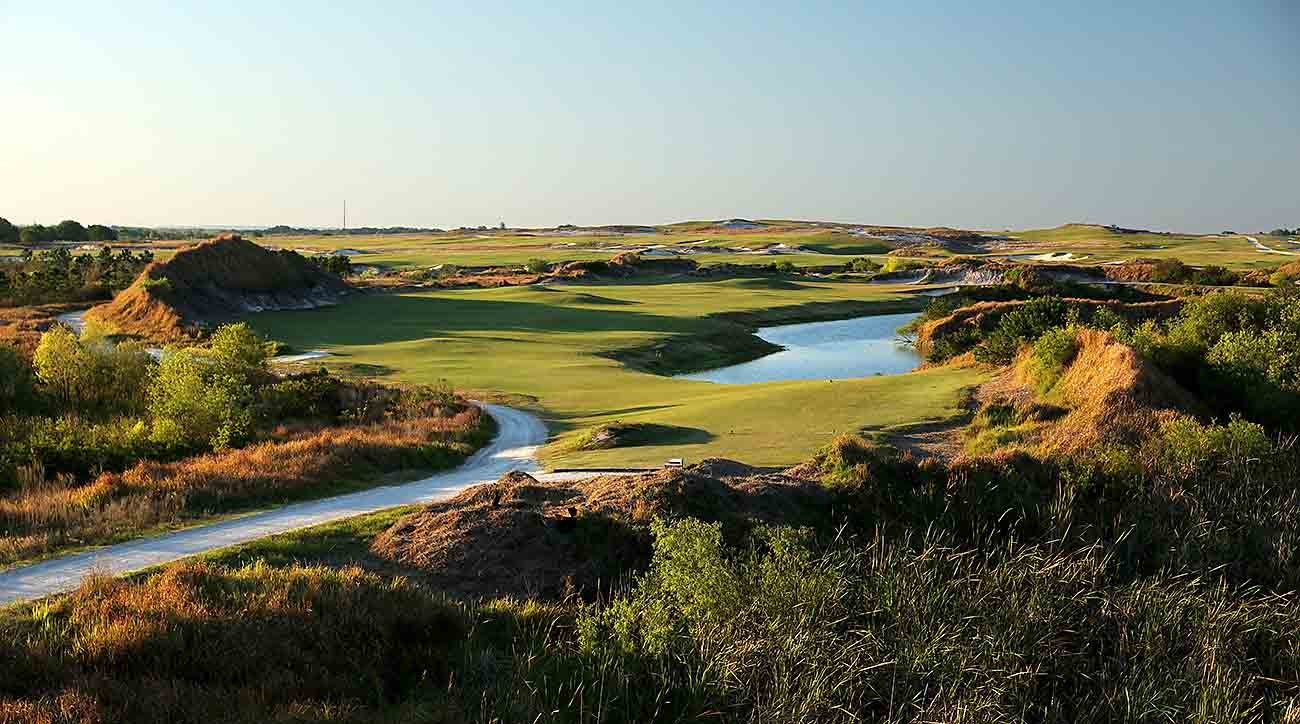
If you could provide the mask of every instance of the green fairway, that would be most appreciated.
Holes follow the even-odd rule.
[[[1126,233],[1091,224],[1069,224],[1054,228],[1008,232],[1014,239],[1035,244],[1030,253],[1069,252],[1079,257],[1089,257],[1081,263],[1098,263],[1145,258],[1175,258],[1194,266],[1216,265],[1239,270],[1275,267],[1289,260],[1285,255],[1263,253],[1254,248],[1244,234],[1222,235],[1197,235],[1146,232]],[[1263,243],[1274,248],[1293,249],[1293,245],[1271,237],[1255,236]]]
[[[725,456],[764,466],[796,463],[839,432],[880,428],[955,415],[961,391],[981,379],[972,369],[945,368],[894,376],[834,381],[780,382],[732,386],[678,379],[637,371],[601,354],[664,340],[715,334],[746,334],[738,323],[705,317],[709,314],[777,309],[772,318],[789,317],[790,306],[821,302],[878,304],[883,312],[914,299],[905,286],[741,279],[709,282],[572,285],[456,290],[362,297],[339,307],[308,311],[259,314],[251,320],[264,333],[300,349],[325,348],[337,354],[328,364],[389,375],[397,381],[430,382],[444,377],[463,389],[519,396],[540,410],[558,437],[543,454],[549,466],[654,465],[669,457]],[[572,442],[591,426],[616,420],[664,425],[669,432],[658,444],[593,451],[572,451]]]
[[[694,231],[692,226],[664,226],[661,233],[633,234],[587,233],[569,236],[552,233],[500,231],[435,234],[277,236],[260,239],[261,243],[285,248],[320,251],[349,248],[366,252],[353,257],[354,263],[398,269],[449,264],[461,266],[517,266],[536,258],[557,262],[609,258],[629,247],[662,246],[689,252],[688,257],[702,264],[718,263],[761,264],[789,261],[801,266],[841,265],[858,255],[883,255],[891,249],[887,244],[833,229],[774,227],[771,231],[736,233]],[[778,245],[797,248],[764,254],[764,250]]]

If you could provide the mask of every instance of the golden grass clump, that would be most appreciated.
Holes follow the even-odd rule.
[[[1052,390],[1070,411],[1041,431],[1041,452],[1046,453],[1083,451],[1100,445],[1137,443],[1153,434],[1164,421],[1199,410],[1200,406],[1193,396],[1140,355],[1136,350],[1115,340],[1109,333],[1090,329],[1081,329],[1078,337],[1079,347],[1076,356]]]
[[[92,577],[70,595],[6,613],[0,620],[0,658],[7,674],[0,683],[0,722],[249,722],[295,720],[355,720],[355,715],[396,700],[421,684],[444,685],[449,673],[448,650],[465,636],[465,625],[457,608],[405,581],[367,573],[354,566],[338,569],[296,566],[276,568],[258,562],[235,570],[198,561],[173,565],[142,582]]]

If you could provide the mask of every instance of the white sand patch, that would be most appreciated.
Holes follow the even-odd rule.
[[[304,353],[291,355],[284,355],[271,358],[269,361],[274,364],[288,364],[299,363],[331,356],[331,353],[321,350],[313,350]]]
[[[1257,250],[1263,253],[1268,253],[1289,256],[1300,256],[1300,252],[1287,251],[1272,248],[1265,245],[1254,237],[1245,237]]]

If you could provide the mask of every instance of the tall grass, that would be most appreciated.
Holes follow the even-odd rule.
[[[419,686],[442,687],[448,681],[450,649],[463,637],[465,620],[457,608],[408,584],[350,568],[248,566],[233,570],[197,562],[173,566],[142,584],[102,578],[88,580],[74,594],[0,618],[0,722],[196,722],[356,721],[369,709],[401,699]]]
[[[490,436],[490,420],[476,406],[448,409],[445,415],[330,428],[289,435],[285,440],[260,443],[248,447],[201,455],[172,463],[142,462],[120,473],[104,473],[88,485],[77,486],[57,481],[28,486],[0,499],[0,563],[11,563],[53,552],[70,546],[108,542],[153,528],[217,513],[319,494],[381,473],[402,469],[440,469],[459,463]]]

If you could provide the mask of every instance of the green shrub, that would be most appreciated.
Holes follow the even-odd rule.
[[[143,289],[158,292],[166,292],[171,290],[172,286],[168,277],[151,277],[147,276],[140,279],[140,287]]]
[[[881,269],[881,265],[867,257],[858,257],[849,262],[845,266],[845,270],[852,273],[857,273],[868,274],[877,272]]]
[[[536,274],[544,274],[549,270],[550,264],[547,260],[540,258],[532,258],[527,261],[525,265],[526,271]]]
[[[152,437],[159,443],[173,446],[204,445],[216,450],[238,444],[246,440],[251,430],[252,414],[251,410],[252,392],[246,380],[218,369],[186,350],[169,350],[163,357],[149,389],[148,402],[153,422]]]
[[[296,418],[336,420],[341,412],[340,391],[342,384],[339,379],[322,370],[318,372],[288,377],[258,387],[256,391],[255,416],[265,423],[275,423]]]
[[[1225,425],[1203,424],[1190,417],[1181,416],[1162,424],[1157,437],[1150,444],[1156,445],[1156,456],[1160,464],[1169,474],[1184,478],[1207,474],[1226,465],[1244,466],[1268,456],[1275,448],[1263,426],[1235,416]]]
[[[1022,342],[1019,338],[999,330],[987,336],[974,347],[973,354],[976,360],[982,363],[999,366],[1010,364],[1016,357]]]
[[[1077,353],[1079,348],[1077,327],[1068,326],[1049,330],[1043,334],[1032,344],[1032,355],[1033,375],[1040,389],[1044,391],[1051,388],[1060,378]]]
[[[1049,329],[1068,323],[1071,309],[1067,303],[1057,297],[1039,297],[1028,301],[1007,313],[999,321],[997,331],[1019,341],[1032,342]]]

